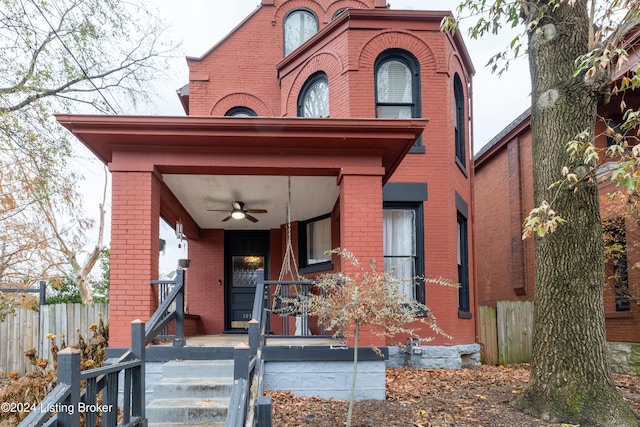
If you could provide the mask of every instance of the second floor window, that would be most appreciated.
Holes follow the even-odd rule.
[[[298,117],[314,117],[318,118],[323,117],[329,117],[329,92],[328,79],[325,73],[319,72],[309,78],[301,90],[298,100]]]
[[[456,158],[464,169],[466,169],[466,159],[465,124],[464,91],[459,75],[456,73],[454,77],[454,88],[455,110],[454,122],[455,124],[455,152]]]
[[[305,9],[298,9],[289,13],[284,20],[284,55],[286,56],[318,32],[318,20],[314,13]]]

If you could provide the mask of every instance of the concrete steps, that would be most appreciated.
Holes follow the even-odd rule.
[[[146,413],[150,427],[169,427],[178,426],[201,427],[223,427],[225,421],[233,384],[233,361],[185,361],[170,361],[163,366],[162,378],[154,387],[154,399],[146,408]]]

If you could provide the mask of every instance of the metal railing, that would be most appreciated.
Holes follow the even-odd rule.
[[[99,368],[82,371],[80,365],[81,357],[80,350],[68,347],[58,353],[58,385],[30,413],[19,425],[19,427],[79,427],[82,415],[85,420],[85,426],[95,426],[99,417],[104,427],[139,427],[146,426],[145,406],[145,326],[144,322],[137,320],[131,323],[132,348],[114,362]],[[122,422],[118,424],[119,409],[118,404],[119,373],[123,373],[124,381],[124,399],[121,412]],[[86,380],[84,392],[82,392],[81,385],[82,380]],[[102,400],[99,401],[99,392],[102,392]]]
[[[132,347],[116,360],[105,362],[105,366],[89,370],[80,371],[80,351],[69,347],[58,352],[58,384],[32,412],[20,423],[18,427],[79,427],[81,414],[85,419],[85,426],[94,427],[99,417],[103,427],[142,427],[147,425],[145,410],[145,348],[175,319],[175,333],[173,337],[173,346],[184,346],[184,308],[185,270],[178,270],[175,281],[164,280],[152,281],[151,285],[159,285],[160,304],[146,325],[138,319],[131,324]],[[119,373],[123,373],[123,403],[121,409],[122,422],[118,424],[119,407],[118,402]],[[84,390],[80,390],[82,380],[86,380]],[[97,397],[102,391],[102,401]]]

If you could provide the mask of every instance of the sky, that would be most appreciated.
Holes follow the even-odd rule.
[[[181,46],[171,69],[170,78],[156,82],[158,101],[143,112],[147,114],[170,115],[185,115],[176,93],[177,89],[189,82],[185,56],[200,57],[229,33],[260,4],[260,0],[235,0],[231,1],[215,0],[154,0],[153,5],[170,26],[170,37],[181,42]],[[524,111],[530,104],[530,86],[528,66],[526,58],[513,62],[501,77],[494,75],[485,65],[491,56],[506,48],[517,32],[512,30],[505,30],[497,36],[486,36],[478,41],[468,38],[464,20],[461,31],[476,70],[473,80],[473,110],[474,152],[478,152],[481,148]],[[85,213],[95,218],[101,194],[95,191],[96,182],[101,183],[104,178],[104,169],[99,161],[86,151],[82,154],[81,171],[88,177],[81,191],[86,195]],[[455,11],[459,0],[389,0],[392,9],[442,10]],[[161,229],[161,237],[168,240],[166,253],[160,256],[161,272],[170,271],[174,268],[175,260],[186,256],[185,247],[178,248],[172,228],[163,223]],[[105,233],[105,243],[109,245],[110,219],[108,215]],[[110,192],[106,203],[110,205]]]

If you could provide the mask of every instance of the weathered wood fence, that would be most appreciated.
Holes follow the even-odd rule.
[[[45,337],[50,333],[56,335],[56,344],[60,346],[60,338],[63,333],[67,344],[75,344],[78,340],[77,328],[86,341],[93,335],[88,326],[99,321],[98,312],[102,313],[105,324],[108,318],[108,304],[57,304],[40,306],[40,312],[23,309],[16,309],[16,315],[9,315],[4,322],[0,322],[0,370],[7,374],[12,371],[16,371],[21,375],[34,369],[24,355],[25,351],[32,348],[37,350],[38,356],[52,360],[50,351],[51,341]]]
[[[480,340],[484,345],[486,363],[495,364],[501,364],[522,363],[530,361],[532,337],[533,333],[533,303],[528,301],[499,301],[496,308],[480,306],[479,310]]]

